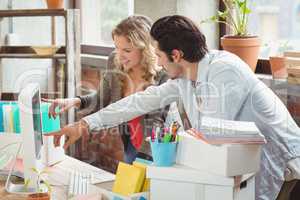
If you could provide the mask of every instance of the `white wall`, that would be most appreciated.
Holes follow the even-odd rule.
[[[205,35],[207,39],[207,43],[209,48],[213,49],[218,47],[218,33],[217,24],[201,24],[200,26],[200,21],[210,17],[211,16],[216,14],[216,9],[218,6],[218,1],[216,0],[167,0],[163,1],[159,0],[135,0],[135,7],[134,12],[137,14],[142,14],[150,17],[151,19],[156,20],[161,17],[168,15],[180,14],[186,16],[190,18],[199,25],[200,29]]]
[[[1,59],[1,66],[2,73],[1,82],[1,88],[2,92],[17,92],[29,82],[36,82],[40,83],[42,91],[53,91],[53,70],[50,59],[44,59],[40,60],[36,59]],[[23,17],[21,18],[13,18],[12,25],[13,23],[13,36],[12,45],[27,45],[42,46],[51,45],[51,22],[50,17]],[[13,0],[13,9],[33,9],[46,8],[46,0],[29,0],[23,1],[17,0]],[[64,25],[63,27],[64,19],[61,17],[56,17],[56,43],[60,45],[64,44]],[[6,19],[0,22],[0,41],[1,45],[7,45],[6,40],[11,34],[8,30],[9,24],[8,18],[4,18]],[[0,9],[7,9],[8,0],[0,0]]]
[[[218,48],[218,36],[219,34],[217,26],[219,26],[215,23],[210,23],[200,24],[201,21],[210,17],[216,14],[216,9],[218,6],[218,1],[216,0],[177,0],[177,5],[178,11],[177,9],[178,14],[186,16],[192,19],[199,26],[201,31],[203,32],[206,37],[207,41],[207,44],[210,49],[214,49]]]

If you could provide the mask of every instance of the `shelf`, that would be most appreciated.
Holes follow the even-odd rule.
[[[6,92],[2,92],[1,95],[1,96],[0,100],[3,101],[18,101],[18,97],[19,93]],[[55,92],[45,92],[41,93],[41,98],[49,98],[51,99],[58,98],[60,94],[61,93],[57,92],[53,91]]]
[[[19,9],[17,10],[0,10],[0,17],[24,17],[33,16],[31,17],[40,16],[65,16],[66,14],[66,10],[62,9]]]
[[[45,58],[52,59],[50,58],[62,59],[66,58],[65,54],[46,55],[29,54],[0,54],[0,58],[15,58],[32,59],[39,59],[43,58],[47,59]]]
[[[78,88],[77,84],[80,84],[81,80],[80,39],[80,9],[20,9],[18,10],[0,10],[0,22],[3,18],[16,17],[51,17],[51,42],[56,41],[56,34],[54,17],[58,16],[63,17],[64,25],[65,44],[63,47],[59,46],[29,46],[31,45],[23,46],[0,46],[0,61],[2,58],[13,59],[58,59],[64,61],[64,65],[60,65],[56,62],[51,63],[54,68],[54,78],[55,78],[53,87],[55,91],[60,91],[57,97],[64,98],[73,98],[76,94],[80,95],[80,90]],[[75,109],[70,109],[62,119],[63,124],[75,122]],[[3,77],[1,70],[0,71],[0,78]]]
[[[0,58],[34,58],[38,59],[43,58],[58,58],[56,59],[62,58],[66,58],[65,51],[65,47],[42,46],[36,47],[38,46],[0,46]]]

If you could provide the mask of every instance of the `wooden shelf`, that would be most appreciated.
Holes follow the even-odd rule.
[[[53,47],[56,48],[57,48],[57,50],[52,47],[46,46],[35,47],[33,46],[0,46],[0,58],[34,58],[38,59],[43,58],[66,58],[65,51],[65,47]],[[54,53],[42,54],[37,53],[37,49],[43,49],[47,51],[47,48],[49,48],[51,53],[52,50],[53,52]]]
[[[16,10],[0,10],[0,17],[24,17],[33,16],[31,17],[40,16],[66,16],[66,10],[62,9],[20,9]]]
[[[76,94],[80,96],[80,91],[78,85],[81,81],[80,39],[80,9],[20,9],[18,10],[0,10],[0,20],[9,17],[51,17],[51,44],[55,44],[56,33],[55,28],[55,16],[63,17],[65,34],[65,46],[61,47],[45,46],[0,46],[0,61],[2,58],[13,59],[62,59],[65,61],[63,66],[55,62],[51,63],[54,68],[55,77],[54,84],[54,90],[59,92],[57,97],[62,98],[73,98]],[[75,122],[75,109],[70,109],[62,120],[63,124]],[[0,71],[0,78],[3,77],[1,70]]]
[[[31,59],[43,59],[41,58],[49,59],[53,58],[60,59],[64,59],[66,58],[65,54],[46,55],[29,54],[0,54],[0,58],[11,58],[11,59],[15,58],[18,59],[16,58]]]

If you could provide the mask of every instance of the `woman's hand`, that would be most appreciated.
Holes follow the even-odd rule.
[[[65,135],[67,138],[63,147],[66,150],[70,145],[75,143],[82,135],[89,135],[88,129],[88,125],[84,120],[80,120],[80,121],[73,124],[70,124],[64,127],[59,131],[50,133],[49,134],[45,134],[45,136],[54,136],[54,138],[53,142],[55,147],[60,146],[60,140],[63,135]]]
[[[42,98],[42,101],[46,102],[51,103],[48,114],[49,118],[53,117],[55,119],[57,115],[58,115],[69,110],[70,108],[75,107],[79,108],[81,103],[80,99],[77,96],[76,98],[56,99],[46,99]],[[58,113],[55,111],[58,106],[60,109],[60,111]]]

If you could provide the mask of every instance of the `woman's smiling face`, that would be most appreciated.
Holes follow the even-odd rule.
[[[119,36],[115,35],[114,38],[114,43],[116,48],[116,52],[119,60],[122,65],[123,66],[125,71],[130,71],[128,70],[133,69],[136,67],[140,67],[140,65],[142,58],[142,51],[139,49],[133,46],[131,42],[124,36]]]

